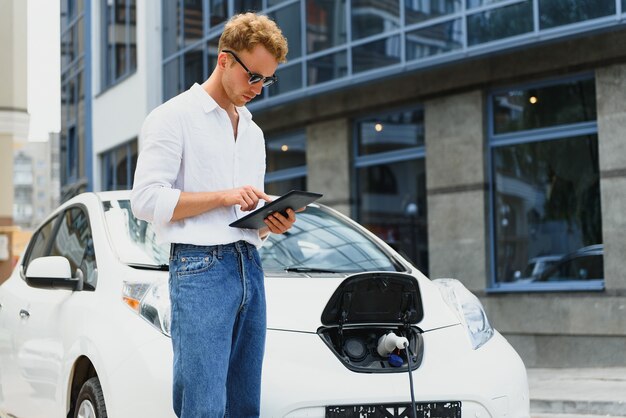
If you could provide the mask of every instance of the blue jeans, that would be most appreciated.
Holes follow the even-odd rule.
[[[259,254],[254,246],[243,240],[232,244],[211,246],[198,246],[186,244],[172,244],[170,259],[170,295],[172,314],[171,330],[174,358],[173,371],[173,404],[176,415],[181,418],[221,418],[226,417],[243,418],[259,416],[261,374],[266,332],[266,316],[264,278]]]

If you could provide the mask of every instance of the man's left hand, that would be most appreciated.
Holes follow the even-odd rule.
[[[281,212],[275,212],[268,216],[264,221],[269,231],[275,234],[282,234],[291,228],[291,227],[296,220],[295,211],[289,207],[286,211],[287,215],[288,216],[284,216]],[[263,236],[263,231],[261,231],[260,235]]]

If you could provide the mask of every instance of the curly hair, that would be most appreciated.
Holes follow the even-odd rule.
[[[282,32],[275,22],[264,15],[248,12],[249,13],[238,14],[229,19],[219,40],[218,50],[229,49],[237,51],[251,51],[256,45],[260,44],[266,48],[276,59],[280,63],[285,63],[288,50],[287,41]]]

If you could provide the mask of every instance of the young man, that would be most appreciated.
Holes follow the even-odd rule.
[[[270,200],[263,191],[265,168],[265,150],[263,134],[244,105],[276,80],[275,71],[279,63],[285,61],[287,42],[276,24],[264,16],[247,13],[232,17],[226,24],[218,46],[217,66],[202,86],[197,84],[154,110],[146,119],[142,131],[142,150],[139,156],[131,198],[132,210],[137,217],[154,223],[160,240],[172,243],[170,257],[170,295],[172,314],[171,330],[174,356],[173,379],[173,405],[177,417],[243,418],[259,416],[261,372],[266,327],[263,273],[257,248],[269,233],[282,234],[295,223],[295,212],[289,209],[287,217],[277,212],[265,220],[267,227],[260,230],[239,229],[227,226],[246,212],[255,209],[260,199]]]

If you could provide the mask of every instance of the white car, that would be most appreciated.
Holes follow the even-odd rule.
[[[322,205],[311,204],[286,235],[272,235],[261,249],[266,278],[268,328],[262,390],[261,417],[412,417],[411,406],[415,401],[415,418],[502,417],[529,418],[527,372],[519,356],[501,335],[491,328],[480,302],[460,282],[451,279],[430,281],[378,238],[348,218]],[[168,294],[168,246],[157,245],[151,225],[132,217],[128,191],[80,194],[57,209],[36,232],[11,277],[0,288],[0,411],[22,418],[103,417],[175,417],[171,405],[172,353],[169,335],[170,316]]]

